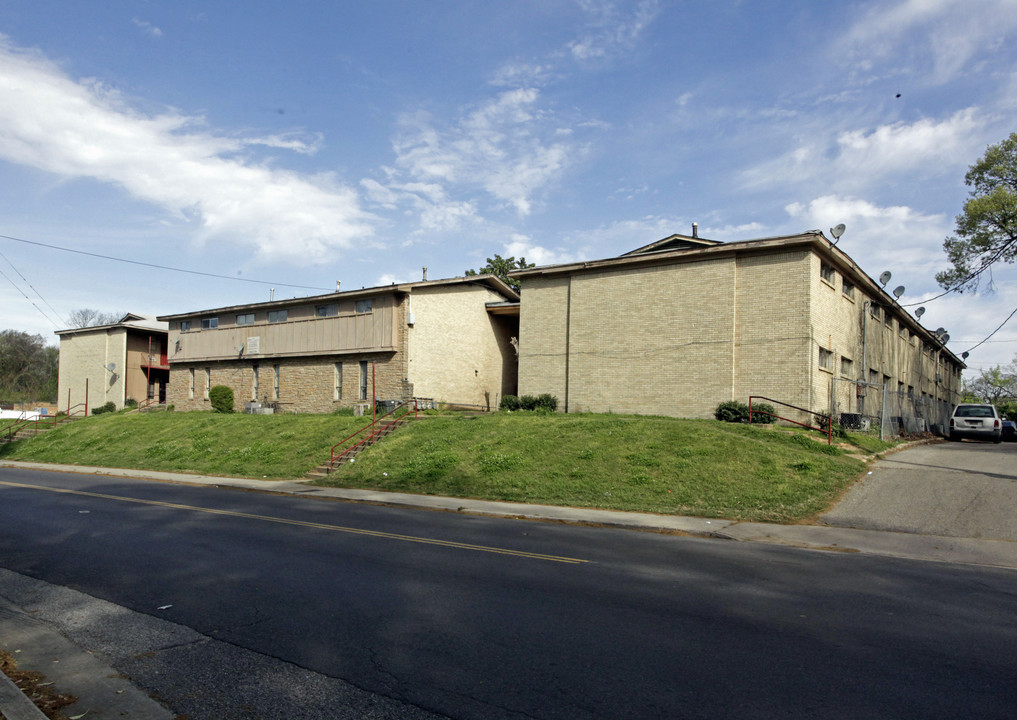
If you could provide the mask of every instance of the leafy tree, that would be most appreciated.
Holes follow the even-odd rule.
[[[527,263],[524,257],[520,257],[518,260],[514,257],[504,258],[497,254],[492,258],[486,258],[487,265],[477,270],[465,270],[465,276],[469,277],[484,274],[492,274],[500,278],[518,292],[520,289],[520,285],[519,281],[509,277],[508,273],[514,270],[535,267],[535,263]]]
[[[102,312],[88,308],[81,308],[73,311],[68,317],[69,328],[83,328],[114,324],[124,317],[125,313],[121,312]]]
[[[0,398],[6,402],[55,401],[57,393],[57,364],[59,352],[56,347],[47,346],[45,337],[14,330],[5,330],[0,333]]]
[[[996,366],[982,371],[975,379],[964,383],[965,396],[974,398],[978,401],[992,403],[998,405],[1007,401],[1017,401],[1017,357],[1013,362],[1005,366]]]
[[[234,394],[231,387],[222,385],[216,385],[210,389],[209,394],[210,403],[214,411],[220,413],[234,413]]]
[[[936,275],[937,280],[943,288],[977,289],[981,271],[1001,260],[1010,264],[1017,259],[1017,131],[998,144],[989,146],[981,159],[970,167],[965,177],[965,183],[972,188],[962,213],[956,217],[955,235],[944,240],[944,249],[953,267]]]

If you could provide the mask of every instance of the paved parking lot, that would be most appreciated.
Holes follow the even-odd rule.
[[[873,466],[871,475],[851,489],[834,509],[820,518],[825,525],[957,537],[1017,541],[1017,443],[999,444],[965,441],[919,446],[893,454]]]

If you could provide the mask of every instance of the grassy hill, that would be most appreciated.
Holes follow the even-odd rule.
[[[456,415],[427,417],[409,425],[332,474],[326,484],[414,493],[751,520],[793,522],[821,512],[865,470],[862,460],[798,432],[713,421],[614,415],[503,413],[473,418]],[[0,447],[0,458],[60,463],[277,479],[300,477],[328,457],[328,447],[363,425],[363,418],[307,415],[223,415],[210,413],[109,414],[67,424],[38,437]]]

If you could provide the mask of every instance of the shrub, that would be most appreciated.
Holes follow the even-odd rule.
[[[743,403],[736,401],[727,401],[719,404],[714,412],[716,420],[735,423],[748,422],[749,411],[748,406]]]
[[[138,406],[138,402],[134,399],[129,397],[125,401],[125,408],[134,408]]]
[[[209,399],[212,407],[215,412],[224,413],[234,413],[234,396],[232,388],[222,385],[216,385],[209,390]]]
[[[535,409],[553,412],[557,410],[558,401],[556,397],[548,393],[544,393],[536,397]]]
[[[96,415],[108,413],[112,413],[116,411],[116,406],[113,401],[109,401],[104,404],[100,406],[92,408],[91,413],[92,415]]]
[[[519,398],[520,408],[518,409],[525,410],[533,410],[536,408],[537,398],[534,396],[528,395],[524,395]]]
[[[515,411],[520,409],[520,399],[515,395],[504,395],[501,400],[499,407],[500,410],[507,411]]]
[[[773,406],[765,403],[759,403],[752,406],[752,415],[751,422],[754,424],[766,424],[775,422],[778,419],[773,415],[777,412]],[[748,415],[748,409],[746,409],[746,418]]]

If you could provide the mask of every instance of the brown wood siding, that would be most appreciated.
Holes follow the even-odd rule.
[[[242,345],[245,349],[243,358],[253,358],[395,350],[394,297],[375,297],[373,310],[369,313],[344,312],[336,316],[324,318],[314,316],[311,306],[310,317],[299,308],[290,308],[291,319],[281,323],[270,323],[260,320],[251,325],[222,327],[215,329],[180,332],[176,323],[170,333],[169,344],[169,356],[172,363],[206,360],[237,359]],[[260,350],[257,354],[249,352],[248,338],[260,338]]]

